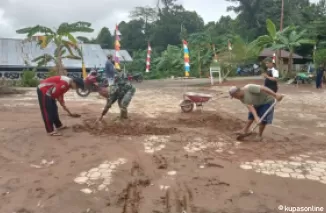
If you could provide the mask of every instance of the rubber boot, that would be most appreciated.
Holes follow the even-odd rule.
[[[127,110],[123,109],[121,109],[120,112],[120,117],[121,121],[123,119],[128,119],[128,114]]]

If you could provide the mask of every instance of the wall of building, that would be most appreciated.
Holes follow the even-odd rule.
[[[27,69],[24,67],[18,67],[12,68],[0,67],[0,78],[2,79],[19,80],[21,77],[24,69]],[[69,78],[70,77],[82,77],[82,74],[81,69],[67,69]],[[37,73],[37,78],[42,79],[44,79],[45,78],[47,73],[48,73],[48,69],[38,69],[36,73]]]

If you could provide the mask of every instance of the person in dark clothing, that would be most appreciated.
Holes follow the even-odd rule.
[[[99,119],[97,119],[96,123],[102,121],[103,117],[104,117],[115,102],[119,102],[118,103],[120,110],[120,119],[127,119],[128,117],[128,111],[127,109],[136,91],[135,87],[124,77],[123,73],[119,73],[117,78],[115,79],[114,83],[111,87],[108,95],[107,96],[107,102],[105,106]]]
[[[317,89],[321,89],[322,87],[324,73],[326,72],[324,65],[325,64],[320,64],[319,68],[316,71],[316,87]]]
[[[108,55],[107,58],[108,59],[105,64],[105,74],[108,81],[108,85],[110,86],[113,85],[113,84],[115,73],[116,72],[114,66],[114,60],[113,60],[111,55]]]
[[[263,73],[262,75],[265,79],[264,86],[270,89],[274,92],[276,93],[278,90],[278,84],[277,82],[279,77],[279,73],[278,70],[275,69],[274,64],[272,58],[268,58],[264,60],[267,68],[267,72]]]
[[[83,79],[79,78],[75,78],[73,79],[66,76],[53,76],[41,81],[37,88],[37,92],[40,108],[45,126],[47,133],[51,136],[61,136],[61,134],[54,130],[54,125],[58,131],[67,128],[61,122],[59,117],[57,103],[56,105],[56,100],[58,100],[60,104],[67,113],[72,117],[80,117],[80,115],[71,113],[69,109],[66,106],[64,100],[64,94],[71,88],[75,89],[79,87],[83,89],[84,85]]]

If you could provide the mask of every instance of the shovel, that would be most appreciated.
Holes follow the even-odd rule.
[[[267,115],[273,108],[276,105],[277,101],[276,99],[274,102],[263,115],[260,119],[258,123],[255,124],[253,128],[252,128],[250,132],[238,135],[236,139],[238,140],[242,140],[246,137],[252,135],[254,131],[263,120]]]

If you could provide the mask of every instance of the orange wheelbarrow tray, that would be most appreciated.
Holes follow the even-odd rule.
[[[208,94],[189,92],[188,92],[183,95],[183,101],[181,101],[180,106],[182,111],[186,113],[188,113],[193,111],[195,104],[196,106],[197,107],[203,107],[203,103],[208,102],[213,96]]]

